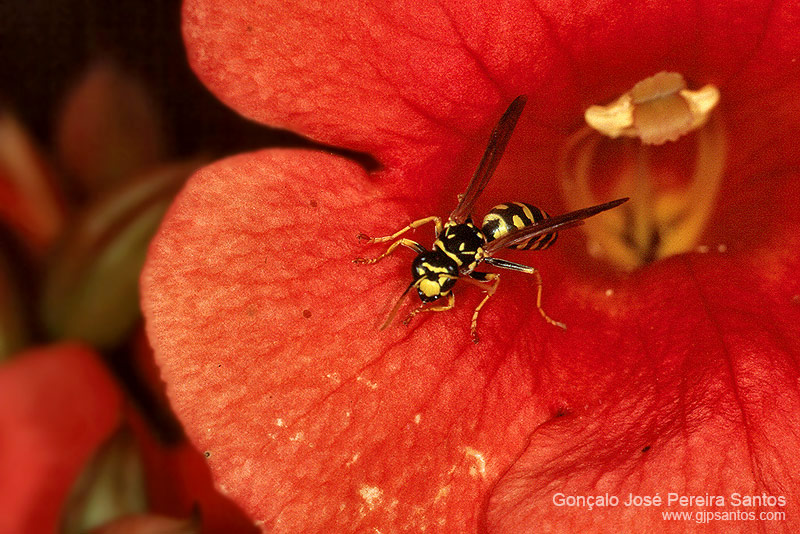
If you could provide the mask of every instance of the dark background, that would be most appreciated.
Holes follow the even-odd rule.
[[[141,79],[155,100],[165,124],[171,157],[187,156],[201,152],[218,155],[266,146],[308,146],[309,142],[291,133],[269,129],[243,119],[217,101],[198,81],[187,64],[180,32],[180,0],[0,0],[0,108],[10,109],[46,149],[50,147],[54,122],[66,92],[81,76],[89,63],[97,58],[111,59]]]
[[[268,146],[318,146],[292,133],[273,129],[246,120],[216,100],[197,79],[186,61],[180,28],[180,0],[0,0],[0,111],[13,113],[33,137],[46,157],[54,155],[54,140],[56,121],[70,89],[83,78],[89,66],[99,60],[110,60],[142,83],[154,101],[167,142],[167,159],[177,161],[200,154],[208,159]],[[18,241],[16,235],[0,222],[0,275],[8,276],[20,292],[17,312],[24,317],[30,344],[46,343],[50,339],[38,319],[41,266]],[[106,361],[132,396],[158,435],[166,442],[177,442],[181,436],[179,426],[153,395],[135,367],[130,345],[122,340],[119,347],[105,351]],[[61,183],[74,207],[82,205],[83,196]],[[332,150],[344,155],[352,155],[344,151]]]

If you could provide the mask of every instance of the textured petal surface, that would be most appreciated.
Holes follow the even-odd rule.
[[[539,344],[564,334],[535,316],[505,317],[496,314],[510,298],[498,296],[483,324],[487,338],[477,348],[469,339],[469,316],[480,295],[468,289],[463,292],[463,304],[453,312],[419,319],[409,328],[394,326],[382,333],[374,328],[385,316],[384,306],[407,286],[409,258],[393,258],[373,267],[353,265],[351,259],[366,252],[354,237],[362,229],[388,231],[409,219],[401,205],[382,197],[357,167],[327,155],[299,152],[266,152],[223,161],[198,173],[177,200],[152,246],[142,282],[149,334],[176,410],[199,449],[206,452],[218,484],[243,506],[252,517],[282,532],[339,531],[349,524],[353,530],[410,528],[457,529],[477,523],[481,497],[523,446],[528,429],[521,423],[548,409],[532,401],[532,384],[517,374]],[[517,328],[497,332],[498,322],[537,324],[523,341],[526,351],[498,358],[488,357],[511,340]],[[509,278],[507,294],[532,289]],[[324,190],[307,182],[307,175],[329,184]]]
[[[392,170],[415,168],[421,172],[405,174],[408,181],[445,177],[458,153],[471,143],[512,98],[521,93],[530,94],[529,109],[539,126],[530,138],[542,140],[557,131],[577,126],[587,105],[609,102],[640,80],[663,70],[680,71],[693,87],[712,82],[720,86],[733,128],[740,129],[761,156],[798,155],[797,145],[781,135],[782,127],[799,124],[798,103],[792,96],[800,75],[800,11],[793,1],[678,1],[632,6],[617,0],[604,0],[577,8],[567,0],[530,2],[511,0],[497,4],[419,1],[387,5],[344,1],[307,4],[278,0],[243,3],[191,0],[184,3],[184,33],[190,60],[198,75],[221,99],[246,116],[340,146],[369,152]],[[749,150],[734,157],[750,160],[754,155]]]
[[[800,288],[797,232],[800,222],[794,207],[800,200],[800,181],[792,174],[777,188],[749,199],[771,202],[764,208],[781,215],[768,220],[758,205],[752,224],[762,232],[758,240],[750,231],[750,249],[679,256],[646,270],[627,281],[626,305],[612,319],[615,325],[597,324],[595,351],[565,346],[562,355],[552,362],[563,373],[561,382],[577,395],[567,394],[561,416],[536,427],[526,451],[495,487],[488,510],[489,532],[685,532],[689,527],[708,532],[792,532],[798,528],[799,463],[794,452],[800,443],[800,330]],[[617,496],[620,503],[590,508],[573,498]],[[662,498],[661,505],[624,504],[632,496]],[[685,505],[678,498],[715,497],[713,504],[693,502]],[[665,521],[662,512],[688,512],[683,520]],[[619,339],[607,338],[602,330],[615,328]],[[728,514],[709,521],[701,512]]]
[[[586,510],[554,506],[554,493],[683,493],[797,495],[798,367],[798,187],[800,112],[795,94],[800,81],[799,10],[794,2],[675,2],[635,6],[609,0],[575,8],[573,2],[509,2],[487,6],[425,2],[387,7],[337,2],[310,5],[275,1],[244,4],[191,0],[184,3],[184,31],[193,68],[219,97],[246,116],[336,145],[371,153],[385,166],[374,177],[330,156],[300,152],[267,152],[228,159],[198,173],[174,206],[151,250],[142,284],[148,329],[177,410],[199,449],[206,451],[215,479],[267,530],[279,532],[489,532],[662,530],[685,525],[664,523],[658,513],[669,508]],[[477,206],[478,213],[500,201],[529,200],[557,213],[556,155],[579,124],[586,105],[610,101],[646,76],[665,70],[681,72],[693,87],[715,82],[722,94],[721,112],[730,138],[728,164],[716,212],[705,237],[713,252],[679,256],[622,279],[602,270],[583,251],[578,233],[564,235],[559,246],[533,256],[508,254],[509,259],[534,263],[545,279],[545,307],[570,327],[565,333],[543,323],[533,308],[535,289],[525,276],[509,273],[481,316],[481,345],[468,343],[469,317],[481,294],[457,286],[457,308],[378,333],[374,328],[409,281],[408,258],[391,258],[374,267],[353,266],[351,258],[381,252],[357,246],[355,233],[386,234],[421,216],[447,214],[485,146],[486,133],[514,95],[529,94],[528,105],[496,175]],[[796,528],[797,508],[789,498],[786,521],[774,528]],[[756,524],[718,523],[699,528],[723,530]],[[430,245],[424,228],[409,236]]]
[[[509,274],[481,317],[482,342],[475,347],[468,339],[469,316],[480,295],[471,288],[459,288],[456,309],[377,332],[385,307],[408,284],[408,258],[392,258],[372,267],[352,265],[350,259],[366,253],[353,237],[360,231],[390,232],[410,219],[403,206],[385,196],[357,167],[328,155],[296,151],[269,151],[225,160],[198,172],[173,206],[153,244],[143,278],[143,293],[149,333],[175,408],[198,448],[206,453],[217,483],[265,528],[281,532],[353,531],[521,531],[546,510],[535,499],[566,480],[589,488],[576,466],[624,479],[636,465],[654,468],[639,477],[643,489],[659,484],[658,474],[679,464],[674,476],[675,491],[733,486],[743,492],[797,488],[791,455],[777,455],[767,470],[732,471],[702,444],[702,437],[784,431],[759,441],[741,442],[732,454],[766,454],[774,444],[792,451],[797,403],[798,304],[792,298],[800,289],[791,274],[798,265],[796,254],[770,250],[788,235],[781,232],[750,261],[748,256],[718,253],[682,257],[657,266],[627,280],[604,279],[578,252],[577,237],[564,235],[560,250],[542,252],[537,263],[545,278],[547,311],[569,324],[567,333],[545,324],[530,306],[535,289],[523,275]],[[553,462],[571,462],[561,470],[541,472],[540,459],[553,457]],[[763,384],[781,385],[780,399],[767,402]],[[780,196],[788,203],[799,199],[793,180]],[[722,476],[714,481],[689,477],[695,468]],[[797,228],[796,215],[781,228]],[[423,228],[415,236],[428,245]]]
[[[745,270],[726,259],[692,256],[677,259],[640,277],[636,290],[659,304],[650,306],[639,297],[616,320],[623,338],[592,355],[571,352],[576,361],[594,359],[595,368],[603,375],[588,396],[581,395],[566,406],[565,416],[545,423],[532,432],[529,447],[494,489],[489,508],[489,532],[686,532],[689,527],[708,532],[790,532],[797,529],[800,462],[794,452],[800,444],[800,360],[800,335],[797,328],[800,306],[787,290],[798,292],[795,273],[800,261],[775,254],[760,258],[766,263]],[[619,498],[617,503],[593,508],[572,499],[610,495]],[[702,511],[744,515],[700,524]],[[663,499],[659,505],[638,503],[626,505],[631,495]],[[701,497],[716,496],[713,504],[693,502],[685,505],[676,499]],[[665,521],[663,512],[689,512],[685,520]],[[782,513],[788,521],[765,521],[769,512]],[[574,369],[584,378],[588,369]]]

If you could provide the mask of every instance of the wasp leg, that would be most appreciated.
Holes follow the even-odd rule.
[[[440,234],[443,227],[442,225],[441,218],[436,216],[431,216],[422,219],[416,220],[394,234],[388,236],[372,238],[363,233],[358,234],[357,238],[361,241],[364,241],[369,244],[391,241],[396,239],[409,230],[415,229],[430,222],[435,222],[435,227],[436,237]]]
[[[448,294],[448,300],[446,304],[430,306],[425,307],[425,304],[420,305],[419,307],[410,312],[408,316],[404,319],[403,324],[408,325],[415,315],[421,312],[434,312],[445,311],[453,309],[455,300],[452,292]]]
[[[542,299],[542,279],[540,273],[533,268],[531,274],[535,276],[537,288],[537,297],[536,304],[537,308],[544,319],[550,324],[561,328],[562,329],[566,330],[566,324],[555,320],[548,316],[548,315],[543,308],[541,303]]]
[[[477,344],[479,341],[479,337],[477,333],[477,321],[479,313],[490,297],[494,295],[500,280],[500,275],[496,273],[471,272],[468,277],[463,277],[462,280],[482,288],[488,293],[474,310],[471,322],[471,335],[473,342]]]
[[[542,297],[542,279],[540,274],[535,268],[504,260],[492,257],[484,259],[485,263],[498,267],[508,269],[533,275],[536,279],[537,291],[537,295],[536,306],[543,318],[550,324],[566,330],[566,325],[549,317],[542,307],[541,303]]]
[[[393,243],[387,250],[387,251],[379,256],[372,258],[357,258],[353,260],[353,263],[362,264],[374,264],[395,251],[397,247],[401,245],[411,249],[420,254],[426,251],[426,249],[416,242],[409,239],[403,238]]]

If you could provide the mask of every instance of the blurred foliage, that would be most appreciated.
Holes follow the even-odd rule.
[[[180,423],[172,415],[142,330],[138,298],[138,280],[149,242],[173,198],[189,175],[202,163],[234,153],[272,146],[317,147],[299,136],[248,121],[224,106],[198,82],[187,63],[180,34],[180,0],[122,0],[112,3],[95,0],[29,0],[25,2],[0,1],[0,165],[0,363],[27,348],[66,340],[81,340],[96,349],[160,447],[186,446]],[[40,505],[63,507],[65,527],[77,532],[106,521],[106,531],[167,532],[194,532],[202,529],[196,517],[166,518],[152,515],[143,504],[137,455],[119,435],[86,466],[83,477],[76,481],[71,502]],[[328,147],[324,148],[375,166],[369,158]],[[250,532],[249,520],[242,515],[239,521]],[[202,460],[186,476],[204,467]],[[51,422],[58,424],[61,414],[55,413]],[[210,474],[203,474],[212,493]]]
[[[13,277],[13,267],[0,271],[0,287],[8,296],[5,309],[0,309],[0,335],[6,344],[5,355],[20,349],[18,340],[31,338],[33,332],[45,341],[62,339],[81,340],[99,349],[112,349],[125,343],[139,320],[138,279],[149,243],[174,195],[201,160],[166,161],[164,155],[168,153],[159,112],[141,81],[106,59],[93,63],[64,99],[64,107],[56,123],[58,146],[49,152],[39,147],[9,111],[0,116],[0,195],[6,199],[0,212],[0,223],[16,246],[16,254],[7,254],[7,264],[29,264],[33,274],[25,283]],[[31,318],[22,307],[9,304],[22,302],[35,303],[37,314]]]

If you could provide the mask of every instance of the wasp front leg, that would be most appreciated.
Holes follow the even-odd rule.
[[[414,316],[421,312],[437,312],[450,310],[454,307],[455,299],[452,292],[447,295],[448,299],[447,303],[439,305],[427,306],[424,303],[410,313],[403,322],[404,326],[410,323]]]
[[[406,232],[417,228],[431,222],[434,222],[436,237],[440,234],[443,227],[442,225],[441,218],[437,216],[432,216],[417,220],[416,220],[394,234],[387,236],[373,238],[363,233],[358,234],[357,238],[361,241],[365,241],[366,244],[370,244],[391,241],[396,239]]]
[[[390,255],[401,245],[413,250],[419,254],[423,253],[427,250],[417,242],[404,238],[395,242],[382,254],[374,258],[357,258],[353,260],[353,263],[360,264],[373,264]]]

